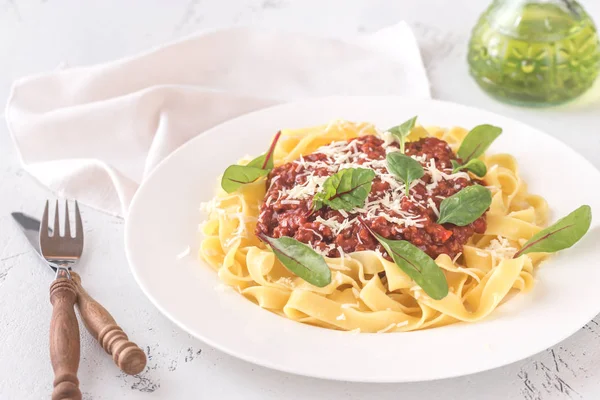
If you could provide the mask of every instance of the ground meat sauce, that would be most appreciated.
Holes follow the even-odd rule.
[[[384,208],[387,219],[378,211],[366,216],[364,212],[341,212],[325,207],[311,214],[312,196],[293,200],[282,194],[296,186],[306,185],[308,177],[326,177],[335,172],[337,163],[328,155],[317,152],[304,157],[302,163],[291,162],[273,169],[268,177],[266,199],[261,208],[255,233],[277,238],[287,235],[310,245],[322,254],[331,257],[340,257],[340,248],[345,253],[364,250],[375,250],[390,258],[372,234],[356,219],[359,215],[373,231],[386,238],[398,240],[407,240],[434,258],[443,253],[453,257],[462,251],[462,247],[474,233],[484,233],[486,227],[485,214],[470,224],[462,227],[451,224],[437,225],[437,211],[442,200],[475,183],[463,173],[460,178],[450,179],[442,178],[428,188],[433,179],[432,174],[427,172],[416,185],[411,188],[410,197],[403,196],[397,203],[399,209]],[[436,169],[446,174],[451,174],[451,160],[458,160],[446,142],[436,138],[428,137],[406,144],[406,154],[415,157],[425,167],[434,163]],[[388,143],[375,136],[364,136],[347,141],[356,143],[347,149],[356,164],[364,164],[374,160],[385,160],[386,152],[398,150],[398,144]],[[367,203],[390,197],[391,188],[389,181],[378,175],[373,181],[371,191]],[[340,223],[350,221],[338,232],[318,220],[333,220]],[[390,219],[401,218],[408,214],[415,217],[418,223],[406,224],[391,222]],[[374,169],[381,174],[389,174],[381,161]]]

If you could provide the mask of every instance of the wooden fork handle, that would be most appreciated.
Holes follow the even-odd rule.
[[[82,319],[87,329],[93,337],[97,339],[106,352],[112,356],[115,363],[122,371],[128,374],[133,375],[140,373],[145,368],[147,360],[144,351],[134,343],[129,341],[128,337],[124,332],[117,324],[115,320],[107,310],[87,293],[81,284],[81,277],[76,273],[71,270],[71,274],[77,291],[77,302]]]
[[[55,377],[53,387],[52,400],[82,400],[77,374],[80,358],[80,340],[78,323],[74,309],[77,294],[74,282],[66,278],[58,278],[50,285],[50,300],[53,307],[50,329],[50,358]]]

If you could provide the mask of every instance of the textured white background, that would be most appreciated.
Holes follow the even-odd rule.
[[[596,167],[600,167],[600,85],[581,100],[568,106],[541,110],[517,108],[498,103],[485,96],[468,76],[465,54],[469,31],[487,1],[473,0],[376,0],[170,0],[110,0],[98,1],[62,0],[0,0],[0,98],[7,98],[11,82],[22,75],[52,70],[61,64],[82,65],[106,61],[131,54],[202,29],[247,25],[267,26],[295,31],[342,36],[372,31],[403,19],[410,23],[418,37],[435,98],[477,106],[519,119],[554,135],[587,157]],[[126,332],[148,352],[148,368],[136,377],[124,376],[83,328],[79,376],[85,399],[375,399],[600,399],[600,317],[567,340],[532,358],[495,370],[456,379],[414,384],[355,384],[298,377],[258,367],[223,354],[184,333],[155,310],[136,285],[128,269],[123,248],[123,221],[84,208],[86,244],[85,259],[79,267],[86,289],[111,311]],[[51,275],[40,263],[8,215],[17,209],[39,216],[43,200],[51,195],[21,170],[4,123],[0,127],[0,399],[48,399],[53,377],[48,357],[47,333],[51,309],[47,293]],[[595,19],[600,23],[600,1],[581,1]]]

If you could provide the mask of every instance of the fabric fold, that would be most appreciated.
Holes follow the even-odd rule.
[[[209,128],[243,114],[290,100],[330,95],[403,95],[418,98],[429,98],[429,86],[414,35],[404,22],[369,35],[346,41],[297,34],[268,32],[245,28],[216,31],[192,36],[132,57],[94,66],[73,68],[21,79],[15,82],[6,109],[7,122],[25,170],[55,192],[112,214],[126,215],[129,204],[138,186],[163,159],[178,147]]]

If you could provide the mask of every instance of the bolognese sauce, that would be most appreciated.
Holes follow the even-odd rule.
[[[442,200],[455,194],[465,187],[480,183],[474,180],[465,172],[452,172],[452,160],[460,161],[445,141],[430,137],[407,143],[405,154],[420,162],[425,172],[424,176],[410,185],[409,196],[405,195],[405,186],[386,169],[386,153],[399,150],[399,146],[389,137],[380,137],[368,135],[320,147],[315,153],[274,168],[268,176],[267,190],[256,227],[256,234],[278,238],[284,236],[292,237],[309,245],[324,256],[339,257],[346,253],[364,250],[375,250],[390,259],[384,249],[363,224],[367,225],[372,231],[388,239],[409,241],[433,258],[445,253],[453,258],[462,251],[462,247],[474,233],[485,233],[486,225],[485,214],[467,226],[458,226],[449,223],[440,225],[436,223]],[[376,176],[372,182],[371,190],[364,206],[355,208],[350,211],[334,210],[326,206],[316,211],[312,210],[312,199],[329,176],[344,168],[368,168],[375,171]]]

